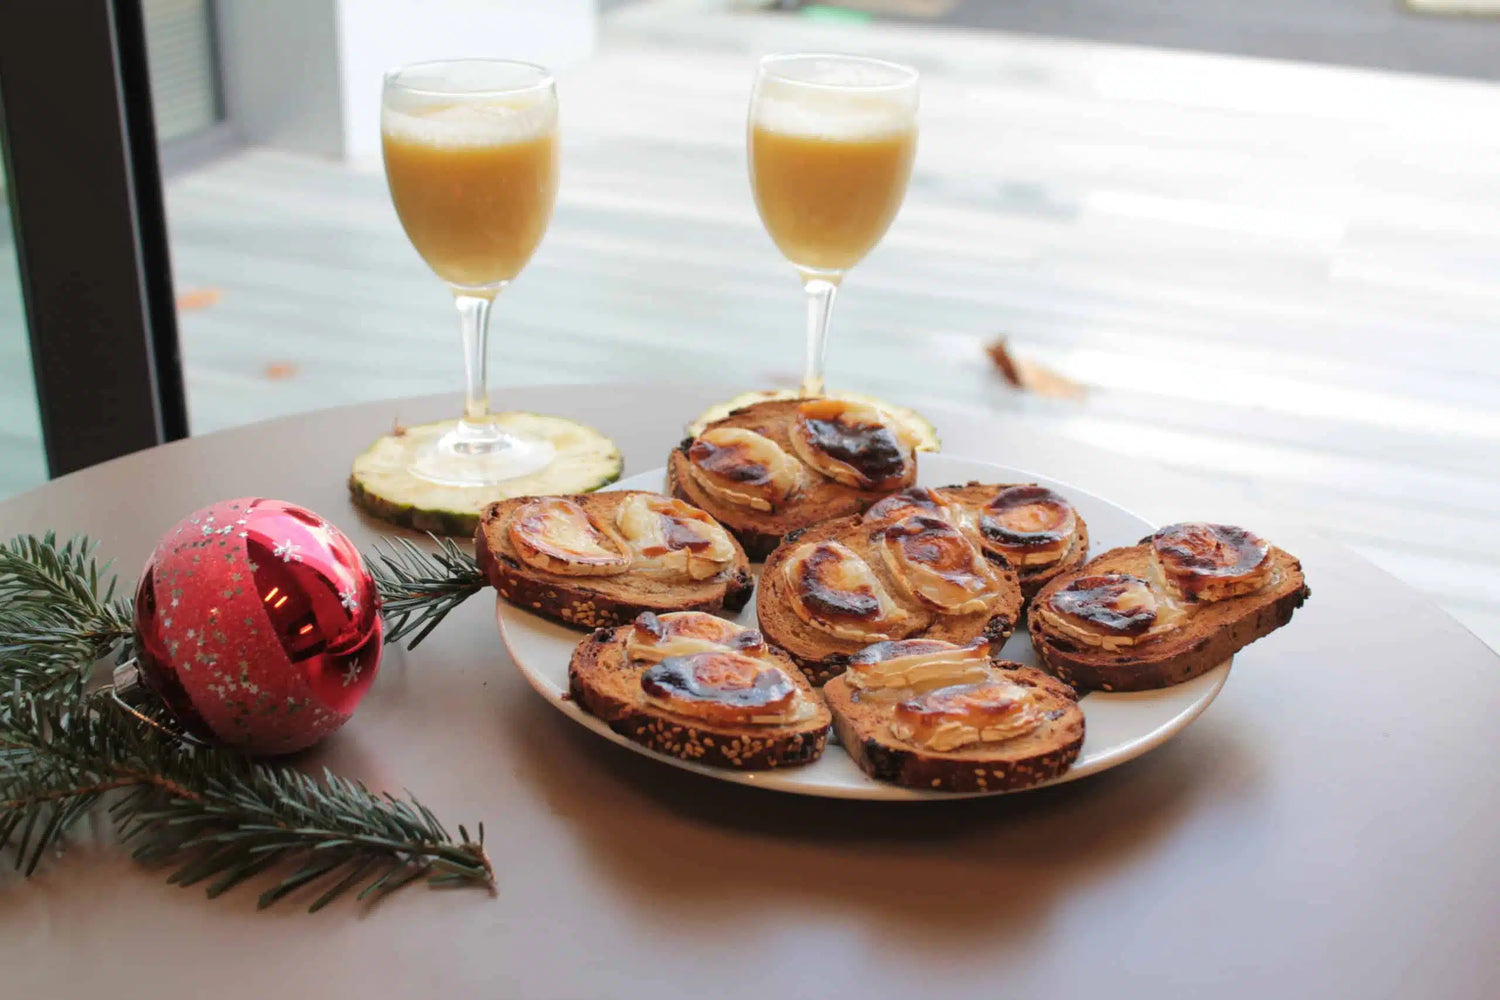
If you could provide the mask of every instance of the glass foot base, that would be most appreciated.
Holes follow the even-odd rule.
[[[505,431],[493,424],[473,423],[461,420],[451,430],[420,448],[408,468],[413,475],[437,484],[459,487],[481,487],[496,486],[543,470],[554,461],[557,451],[553,443],[545,439]]]
[[[437,444],[459,424],[452,419],[412,425],[397,425],[392,432],[379,438],[353,460],[348,483],[353,501],[369,514],[417,531],[472,537],[486,508],[493,502],[523,496],[582,493],[596,490],[618,479],[623,461],[613,442],[593,428],[570,419],[525,412],[492,413],[489,422],[503,432],[523,440],[551,443],[556,456],[538,469],[533,448],[532,473],[487,485],[460,484],[416,474],[412,467],[424,457],[437,453],[443,466],[467,460],[468,456],[439,452]],[[426,467],[435,476],[454,476],[452,468]]]

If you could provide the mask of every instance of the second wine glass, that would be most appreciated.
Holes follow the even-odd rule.
[[[556,457],[556,447],[546,439],[503,427],[490,413],[487,388],[488,324],[492,302],[529,261],[548,226],[558,187],[557,102],[552,74],[536,65],[498,60],[457,60],[411,65],[386,75],[382,111],[383,155],[390,192],[401,223],[417,252],[450,288],[460,316],[466,368],[465,412],[455,427],[414,454],[409,472],[430,482],[461,487],[491,487],[547,469]]]
[[[917,142],[918,73],[912,68],[881,60],[845,55],[793,54],[768,56],[760,62],[750,102],[747,143],[751,185],[759,214],[772,240],[800,274],[807,297],[808,328],[802,392],[806,397],[823,395],[827,331],[833,300],[844,275],[881,240],[898,212],[908,184]]]

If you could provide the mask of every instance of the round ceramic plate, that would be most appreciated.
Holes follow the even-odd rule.
[[[501,635],[515,663],[533,687],[552,705],[573,720],[612,741],[665,763],[719,779],[805,795],[878,800],[956,799],[959,794],[909,789],[874,780],[863,773],[836,743],[831,741],[822,759],[804,766],[762,771],[742,771],[710,767],[654,752],[621,736],[566,698],[568,663],[582,634],[497,600],[497,614]],[[1230,660],[1195,679],[1163,690],[1134,693],[1089,693],[1080,701],[1086,718],[1086,737],[1079,757],[1071,769],[1049,784],[1075,780],[1124,763],[1167,741],[1197,717],[1217,695],[1229,674]],[[1033,473],[935,452],[919,457],[919,484],[937,486],[974,481],[993,483],[1036,482],[1056,489],[1071,500],[1088,525],[1093,553],[1134,544],[1154,529],[1143,519],[1095,495]],[[1003,657],[1029,665],[1038,665],[1024,626],[1005,644]],[[662,490],[665,472],[660,468],[617,482],[611,489]],[[735,620],[747,626],[755,626],[754,598]]]

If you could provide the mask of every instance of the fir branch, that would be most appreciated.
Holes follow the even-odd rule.
[[[300,865],[259,897],[260,907],[266,907],[305,886],[325,885],[310,907],[315,911],[364,882],[360,898],[372,893],[383,895],[423,877],[432,885],[493,884],[493,871],[483,848],[483,826],[474,840],[462,825],[455,841],[438,819],[415,799],[374,794],[363,785],[325,772],[320,780],[293,769],[254,764],[233,751],[185,744],[166,729],[140,723],[105,695],[94,695],[69,710],[22,691],[0,702],[0,753],[24,754],[24,766],[0,766],[0,847],[14,846],[17,866],[30,875],[48,849],[58,847],[67,831],[109,791],[128,789],[109,809],[123,840],[136,844],[135,858],[178,865],[169,880],[184,886],[210,880],[206,892],[212,898],[275,866]]]
[[[408,539],[394,539],[385,544],[377,543],[372,556],[367,561],[382,599],[382,614],[387,626],[385,642],[396,642],[415,632],[406,647],[415,648],[455,608],[487,585],[487,580],[474,557],[450,539],[429,535],[438,546],[435,551],[423,549]]]
[[[93,558],[94,544],[81,536],[60,546],[50,532],[41,538],[23,535],[0,547],[0,849],[15,848],[17,867],[31,875],[47,851],[61,849],[68,831],[106,797],[115,793],[110,812],[123,839],[134,844],[136,858],[176,864],[171,881],[187,886],[207,880],[211,898],[277,866],[299,866],[262,894],[259,905],[268,906],[306,886],[322,886],[313,911],[363,884],[359,899],[386,894],[421,878],[433,885],[493,884],[493,871],[483,849],[483,827],[474,840],[462,826],[456,841],[433,814],[412,797],[397,799],[325,772],[321,781],[295,770],[254,764],[232,750],[202,747],[183,741],[171,720],[158,709],[143,718],[122,707],[106,693],[84,694],[94,664],[112,654],[123,659],[134,647],[129,599],[115,597],[115,578]],[[394,556],[396,636],[426,623],[413,645],[483,582],[476,565],[451,542],[430,556],[409,545]]]
[[[124,655],[132,638],[132,612],[129,599],[115,596],[116,581],[107,564],[101,566],[94,557],[95,543],[80,535],[59,546],[53,532],[40,536],[22,535],[0,546],[0,675],[7,688],[19,687],[43,698],[78,699],[96,662],[113,653]]]

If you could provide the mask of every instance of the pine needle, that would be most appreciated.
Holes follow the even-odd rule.
[[[137,860],[174,865],[169,881],[184,886],[204,883],[211,899],[279,867],[291,871],[258,897],[263,908],[305,889],[317,891],[313,911],[362,886],[358,898],[379,898],[420,879],[434,886],[494,885],[494,873],[479,837],[453,839],[434,814],[409,794],[400,799],[326,772],[318,779],[292,768],[258,764],[234,751],[187,742],[160,706],[144,708],[144,718],[118,704],[108,692],[86,693],[92,670],[104,658],[128,659],[134,646],[130,600],[116,596],[115,578],[94,557],[94,544],[82,536],[62,544],[50,533],[0,543],[0,851],[13,850],[15,866],[30,876],[49,852],[61,851],[75,824],[109,797],[108,817]],[[449,541],[431,555],[406,542],[379,557],[386,576],[381,585],[395,612],[391,640],[420,627],[413,646],[485,581],[472,559]]]
[[[268,907],[306,886],[327,882],[313,904],[317,910],[362,884],[405,884],[422,878],[434,885],[492,885],[495,877],[481,840],[453,840],[421,802],[374,793],[361,783],[326,775],[321,781],[296,770],[253,763],[231,750],[195,746],[135,719],[106,695],[93,695],[79,709],[66,712],[25,693],[0,702],[0,744],[30,750],[31,765],[0,772],[0,848],[14,847],[17,867],[30,875],[48,850],[58,848],[69,828],[105,794],[118,789],[132,789],[109,812],[122,838],[142,840],[137,857],[176,865],[168,880],[186,887],[213,878],[206,891],[212,897],[276,866],[301,865],[260,895],[259,906]]]
[[[429,535],[438,547],[435,551],[423,549],[408,539],[396,539],[375,545],[373,553],[367,560],[382,599],[382,614],[386,624],[385,642],[396,642],[414,633],[406,648],[416,648],[450,612],[487,585],[487,580],[473,556],[461,548],[451,539]]]
[[[132,613],[129,599],[115,597],[115,578],[94,557],[95,544],[82,535],[60,545],[51,531],[40,538],[24,535],[0,545],[0,676],[7,689],[21,688],[43,698],[78,699],[96,663],[128,643],[132,635]]]

